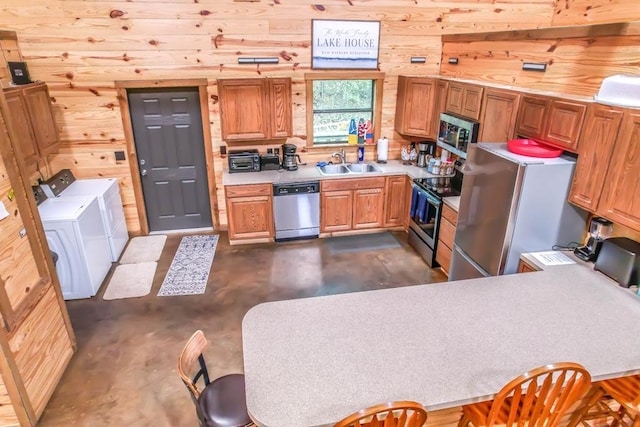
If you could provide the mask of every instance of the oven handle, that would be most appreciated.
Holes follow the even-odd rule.
[[[430,192],[415,184],[412,184],[412,187],[422,194],[425,194],[426,197],[429,202],[439,208],[442,203],[442,200],[435,196]]]

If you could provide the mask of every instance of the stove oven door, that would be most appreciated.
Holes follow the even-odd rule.
[[[409,241],[423,257],[428,264],[433,267],[438,265],[435,261],[435,254],[441,213],[442,201],[429,191],[425,190],[414,184],[413,188],[411,208],[410,214],[411,218],[409,236]]]

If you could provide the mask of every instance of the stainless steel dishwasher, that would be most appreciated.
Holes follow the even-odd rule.
[[[273,193],[274,197],[273,202],[275,229],[275,240],[279,241],[310,238],[317,238],[319,234],[320,214],[319,180],[318,181],[306,182],[275,184],[273,186]]]

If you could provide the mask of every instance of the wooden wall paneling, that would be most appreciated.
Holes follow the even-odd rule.
[[[604,22],[627,22],[640,20],[640,13],[637,0],[558,0],[555,5],[555,9],[552,20],[552,26],[564,26],[573,25],[594,24]]]
[[[637,72],[635,64],[640,58],[637,47],[640,42],[640,24],[611,24],[583,27],[557,28],[522,31],[512,31],[478,34],[443,36],[443,62],[441,68],[441,75],[511,85],[518,87],[592,97],[598,90],[603,79],[610,75]],[[522,62],[547,63],[546,72],[522,71]],[[458,65],[447,64],[450,57],[460,58]],[[640,2],[637,7],[640,14]]]

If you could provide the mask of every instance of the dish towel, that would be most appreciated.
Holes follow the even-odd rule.
[[[418,204],[418,198],[419,190],[417,186],[413,186],[412,189],[412,193],[410,211],[410,217],[412,218],[415,216],[417,204]]]
[[[426,211],[427,199],[427,195],[425,192],[419,191],[418,194],[418,200],[416,209],[416,213],[420,222],[424,222],[425,215]]]

